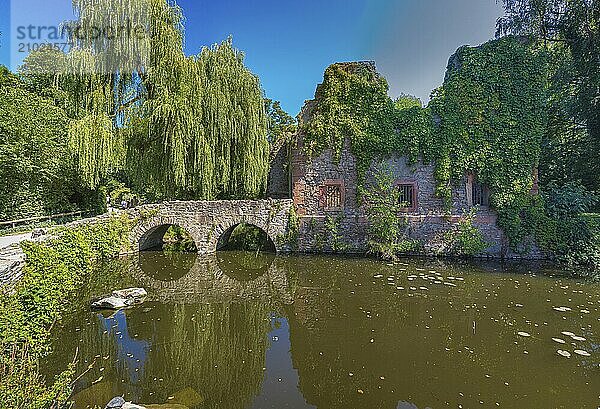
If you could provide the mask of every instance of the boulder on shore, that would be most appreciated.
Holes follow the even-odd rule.
[[[129,288],[131,289],[126,289],[114,291],[112,295],[104,297],[96,301],[92,302],[91,306],[93,309],[104,310],[118,310],[131,307],[137,304],[142,304],[147,294],[146,290],[142,288]]]

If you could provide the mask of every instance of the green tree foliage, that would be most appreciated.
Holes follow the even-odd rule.
[[[555,120],[553,125],[549,128],[548,141],[548,158],[550,162],[548,181],[559,181],[565,172],[560,173],[560,163],[554,164],[561,159],[565,159],[566,172],[570,173],[574,179],[581,179],[589,189],[600,190],[600,183],[597,177],[589,177],[597,174],[600,148],[600,71],[598,63],[600,59],[600,0],[504,0],[506,14],[498,23],[498,35],[509,33],[533,36],[552,52],[560,63],[553,78],[551,91],[553,96],[551,105]],[[560,157],[555,162],[552,157]]]
[[[287,112],[283,110],[279,101],[274,101],[270,99],[265,99],[265,104],[268,121],[268,139],[271,145],[270,150],[270,161],[273,162],[277,155],[286,144],[289,144],[295,136],[298,128],[296,119],[290,116]]]
[[[212,199],[225,197],[250,198],[260,196],[265,189],[268,172],[269,146],[267,138],[267,120],[262,93],[258,79],[243,66],[243,55],[232,46],[231,39],[221,44],[203,50],[199,56],[187,59],[179,83],[174,79],[154,88],[156,95],[149,95],[138,114],[132,118],[127,167],[132,167],[134,178],[141,186],[152,186],[160,196],[184,199]]]
[[[420,242],[407,239],[407,222],[401,215],[402,210],[399,191],[395,186],[395,177],[392,170],[382,165],[374,174],[372,182],[365,188],[363,196],[367,205],[366,210],[369,226],[369,238],[368,243],[371,252],[385,259],[395,259],[398,253],[402,253],[419,250]]]
[[[547,80],[548,66],[546,54],[539,51],[526,40],[512,37],[506,37],[475,48],[462,47],[450,60],[444,85],[436,91],[430,106],[439,120],[435,143],[438,147],[438,193],[450,203],[452,184],[462,180],[467,171],[475,172],[479,180],[490,188],[492,204],[499,213],[499,223],[509,237],[512,244],[516,245],[535,233],[535,227],[526,221],[523,212],[533,210],[543,213],[542,203],[531,192],[534,170],[539,164],[542,139],[547,127]]]
[[[26,242],[22,246],[27,258],[23,277],[10,292],[4,288],[0,301],[0,409],[58,408],[65,404],[71,393],[71,383],[74,372],[73,364],[53,380],[45,380],[39,373],[39,360],[48,354],[50,346],[50,330],[54,323],[60,319],[69,300],[81,286],[92,270],[95,261],[117,256],[121,250],[128,250],[130,225],[128,220],[115,218],[95,225],[83,225],[75,229],[60,229],[55,232],[54,238],[43,243]]]
[[[53,101],[33,93],[15,76],[9,73],[6,68],[0,66],[0,219],[8,219],[56,213],[75,209],[83,200],[82,193],[78,191],[78,179],[72,162],[69,158],[67,140],[68,117],[64,110],[55,106]]]
[[[463,257],[472,257],[482,254],[490,245],[484,240],[483,233],[474,225],[474,221],[476,213],[473,208],[469,213],[465,214],[454,230],[451,230],[446,233],[444,238],[447,249],[445,250],[452,254]]]
[[[277,144],[277,142],[288,137],[297,131],[297,121],[285,111],[281,106],[280,102],[269,99],[265,99],[266,112],[268,116],[268,139],[271,144]]]
[[[120,168],[143,191],[156,198],[201,199],[259,196],[265,190],[268,173],[269,149],[267,138],[267,118],[260,81],[244,65],[242,53],[233,47],[231,39],[201,51],[199,55],[188,57],[183,52],[183,16],[180,8],[167,0],[136,0],[125,2],[106,0],[74,0],[74,7],[80,27],[121,27],[124,19],[133,19],[149,29],[149,33],[138,41],[102,41],[92,38],[78,38],[72,51],[66,55],[48,54],[47,59],[35,54],[26,59],[22,74],[38,86],[54,88],[53,95],[66,95],[65,107],[74,119],[70,129],[70,145],[74,152],[79,171],[90,188],[95,188]],[[49,79],[39,67],[55,65],[56,75]]]
[[[430,112],[422,107],[412,98],[402,98],[395,103],[388,95],[388,82],[376,72],[373,66],[362,63],[333,64],[326,69],[323,83],[319,87],[316,97],[318,102],[308,121],[302,124],[305,135],[305,147],[309,155],[319,154],[328,148],[332,148],[338,161],[345,142],[349,140],[352,152],[358,159],[359,179],[363,179],[374,158],[395,152],[405,152],[415,161],[421,152],[427,153],[432,134],[433,124]]]

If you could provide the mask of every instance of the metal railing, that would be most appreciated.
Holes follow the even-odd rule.
[[[61,218],[74,216],[81,217],[86,214],[92,214],[88,211],[76,211],[78,212],[64,213],[46,216],[35,217],[15,220],[9,221],[0,221],[0,228],[6,226],[11,226],[11,228],[16,228],[17,225],[34,222],[46,221],[50,221]]]

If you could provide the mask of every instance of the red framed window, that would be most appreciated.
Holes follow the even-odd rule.
[[[334,211],[338,210],[342,210],[344,206],[344,185],[342,181],[326,181],[320,189],[320,207],[324,210]]]

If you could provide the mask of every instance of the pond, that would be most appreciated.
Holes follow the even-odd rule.
[[[61,371],[78,354],[78,371],[85,374],[76,382],[75,409],[105,405],[113,396],[124,395],[127,400],[142,404],[171,404],[162,408],[290,408],[399,409],[499,407],[512,408],[600,408],[600,283],[562,277],[558,271],[527,266],[412,259],[391,265],[368,259],[315,256],[278,257],[227,251],[208,258],[189,254],[149,252],[101,265],[85,293],[73,302],[73,308],[56,329],[54,351],[41,368],[49,375]],[[115,312],[94,312],[89,309],[90,299],[115,289],[141,285],[150,293],[145,303],[130,310]]]

